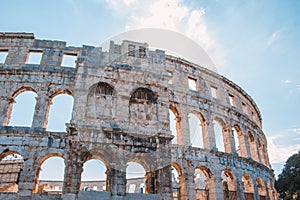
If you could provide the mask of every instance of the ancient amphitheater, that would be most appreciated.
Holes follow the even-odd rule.
[[[1,86],[0,117],[1,124],[0,131],[0,190],[0,199],[162,199],[166,200],[171,199],[256,199],[275,199],[274,176],[268,159],[266,138],[262,130],[262,121],[260,111],[251,97],[240,87],[226,78],[212,71],[188,61],[171,56],[160,50],[150,51],[146,43],[139,43],[125,40],[120,44],[110,43],[108,52],[92,46],[72,47],[67,46],[66,42],[35,39],[34,35],[29,33],[0,33],[0,53],[5,54],[6,58],[0,65],[0,82]],[[42,163],[53,155],[64,159],[65,167],[63,186],[61,193],[51,194],[39,189],[39,176]],[[71,122],[66,123],[66,132],[54,132],[46,130],[52,99],[61,94],[71,95],[74,100]],[[36,92],[36,103],[31,127],[10,126],[11,115],[17,96],[26,91]],[[84,163],[91,159],[100,159],[106,166],[105,191],[84,191],[80,190],[82,172]],[[126,167],[128,162],[138,162],[145,170],[144,192],[136,193],[127,193]],[[62,66],[62,61],[68,55],[76,58],[75,68]],[[32,53],[41,54],[40,64],[29,64],[28,59]],[[171,131],[171,114],[175,119],[175,130]],[[11,155],[17,155],[18,159],[4,159]],[[174,180],[174,169],[178,175]],[[198,124],[191,122],[195,117]],[[6,178],[9,173],[14,178]],[[8,169],[4,166],[9,162]]]

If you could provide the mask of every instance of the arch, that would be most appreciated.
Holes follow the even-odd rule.
[[[156,124],[158,120],[158,110],[157,97],[155,93],[151,90],[146,88],[141,87],[134,90],[131,94],[131,96],[129,102],[129,111],[130,121],[140,126],[156,125]]]
[[[145,104],[145,103],[149,104],[153,103],[157,103],[157,97],[152,90],[151,90],[147,88],[139,87],[141,88],[138,88],[131,93],[130,102],[131,103],[140,103]]]
[[[188,114],[189,133],[190,137],[190,144],[195,147],[198,147],[203,148],[204,146],[204,138],[203,136],[204,132],[203,123],[205,122],[204,118],[201,113],[192,112]]]
[[[222,182],[223,193],[224,199],[237,199],[237,192],[236,194],[237,189],[237,185],[236,178],[233,172],[229,169],[224,169],[221,174]]]
[[[107,185],[107,180],[106,182],[107,177],[106,172],[107,172],[107,168],[105,164],[99,159],[95,158],[91,158],[91,159],[86,160],[83,165],[83,170],[81,174],[81,179],[80,190],[89,191],[108,191],[106,190],[110,188]],[[93,181],[93,185],[89,184]]]
[[[232,128],[232,132],[234,141],[234,149],[236,153],[240,156],[242,155],[242,150],[241,143],[242,143],[241,141],[242,131],[240,127],[238,127],[240,126],[236,124],[236,126],[235,124]]]
[[[12,94],[10,102],[8,108],[4,125],[15,126],[24,126],[31,127],[31,126],[33,119],[36,103],[37,92],[32,88],[30,87],[21,87]]]
[[[196,195],[196,199],[209,199],[209,190],[212,189],[208,187],[210,187],[209,184],[207,184],[208,179],[211,179],[213,176],[212,172],[207,167],[203,166],[199,166],[195,168],[194,173],[194,178],[193,180],[195,185]]]
[[[9,151],[2,152],[0,155],[0,192],[11,192],[15,193],[18,192],[18,189],[20,174],[23,168],[24,164],[24,160],[21,154],[15,151],[13,151],[7,150]]]
[[[63,155],[59,153],[54,152],[45,155],[42,157],[40,159],[37,166],[36,174],[34,182],[33,193],[46,193],[50,190],[53,191],[53,190],[57,193],[62,193],[62,184],[59,188],[54,188],[49,185],[44,181],[50,180],[54,180],[63,183],[65,170],[65,160]],[[52,172],[50,171],[53,170]]]
[[[256,183],[257,185],[258,191],[260,198],[261,199],[265,199],[266,197],[266,188],[264,182],[261,177],[259,177],[256,179]]]
[[[217,117],[216,116],[212,122],[213,124],[213,129],[214,129],[216,148],[219,150],[217,151],[225,152],[225,141],[224,137],[225,139],[224,131],[223,131],[225,126],[226,126],[222,119],[221,119]]]
[[[180,116],[177,110],[174,106],[170,105],[169,110],[169,124],[170,130],[172,134],[173,136],[174,134],[174,138],[172,139],[172,143],[174,144],[178,144],[178,135],[180,132]]]
[[[47,131],[66,132],[66,123],[69,123],[71,119],[72,115],[73,106],[74,100],[72,95],[70,91],[66,90],[60,90],[51,95],[46,113],[46,117]]]
[[[126,192],[129,193],[144,193],[147,191],[147,187],[145,191],[145,185],[146,177],[145,179],[146,174],[146,170],[145,169],[140,163],[136,162],[129,162],[127,163],[126,172],[126,178],[127,182],[126,187]]]
[[[244,173],[242,177],[243,191],[244,189],[244,195],[246,199],[253,199],[254,197],[254,188],[252,179],[250,175],[246,173]]]
[[[258,155],[257,148],[255,140],[254,135],[249,131],[247,135],[248,135],[248,144],[249,142],[251,156],[253,160],[258,161]]]
[[[185,188],[186,182],[184,175],[184,171],[183,169],[178,163],[172,162],[171,166],[172,168],[172,182],[173,198],[176,199],[181,199],[181,196],[185,196],[186,194]]]
[[[90,87],[88,91],[87,99],[86,114],[87,118],[96,119],[100,117],[111,117],[115,115],[116,96],[116,92],[113,86],[105,82],[98,82]]]

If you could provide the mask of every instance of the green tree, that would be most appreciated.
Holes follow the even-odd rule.
[[[293,155],[289,157],[285,164],[284,168],[282,172],[278,177],[278,179],[275,183],[275,186],[280,195],[280,197],[284,199],[285,200],[300,200],[300,150],[298,153]]]

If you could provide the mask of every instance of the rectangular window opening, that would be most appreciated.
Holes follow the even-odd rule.
[[[135,45],[133,45],[129,44],[128,47],[128,56],[133,56],[134,58],[135,54]]]
[[[167,72],[170,77],[169,82],[168,80],[168,84],[173,84],[173,76],[172,72]]]
[[[41,51],[29,51],[28,55],[27,56],[27,60],[26,64],[40,64],[42,57],[43,52]]]
[[[235,99],[233,95],[229,94],[229,101],[231,106],[236,106],[236,104]]]
[[[190,90],[192,90],[196,91],[197,89],[197,80],[193,78],[190,78],[189,76],[188,81],[188,85]]]
[[[8,54],[8,50],[0,50],[0,63],[3,63],[4,65],[7,56]]]
[[[77,56],[76,54],[64,54],[63,57],[61,66],[73,68],[76,68],[76,64]]]
[[[146,58],[146,48],[142,46],[140,46],[139,49],[139,57],[142,58]]]
[[[213,98],[217,98],[217,88],[212,86],[211,87],[211,94]]]
[[[245,103],[242,103],[242,109],[245,114],[248,114],[247,107]]]

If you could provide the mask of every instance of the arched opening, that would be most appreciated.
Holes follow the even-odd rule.
[[[60,194],[62,193],[64,177],[65,169],[65,165],[64,160],[61,156],[55,155],[48,155],[43,159],[41,160],[40,167],[37,173],[37,176],[35,181],[36,185],[35,185],[33,193],[43,193]]]
[[[237,189],[236,180],[234,175],[233,172],[227,169],[224,169],[221,174],[222,182],[223,194],[224,200],[226,200],[237,199],[237,195],[236,193]]]
[[[259,195],[260,196],[260,200],[265,200],[266,198],[266,189],[265,185],[263,181],[259,176],[256,181],[257,186]]]
[[[113,87],[107,83],[103,82],[99,82],[90,87],[87,99],[87,105],[86,116],[89,118],[96,119],[100,117],[111,117],[115,115],[114,111],[115,101],[115,93],[116,93]]]
[[[26,90],[20,90],[20,92],[18,92],[14,95],[12,96],[17,96],[14,98],[14,102],[12,102],[10,106],[9,104],[8,114],[8,118],[10,118],[8,126],[18,126],[31,127],[33,119],[35,109],[36,101],[37,94],[35,92]],[[10,109],[12,106],[12,110]],[[11,110],[11,114],[10,116],[10,112]]]
[[[258,149],[258,150],[260,158],[260,162],[264,164],[265,164],[265,159],[264,148],[264,144],[263,146],[259,138],[257,139]]]
[[[203,200],[209,200],[209,186],[207,183],[208,179],[211,178],[211,172],[207,169],[204,167],[197,167],[194,171],[194,181],[196,193],[196,199]]]
[[[172,140],[172,144],[178,144],[178,133],[180,130],[179,120],[179,116],[177,115],[179,115],[176,109],[177,108],[170,107],[169,112],[169,127],[171,132],[174,137]]]
[[[243,188],[245,197],[245,199],[254,199],[254,189],[252,180],[249,174],[243,174],[242,179]]]
[[[18,153],[17,152],[13,152],[7,151],[9,152],[1,153],[0,158],[0,192],[10,192],[14,193],[18,192],[18,189],[20,174],[22,170],[24,164],[24,160],[22,156]]]
[[[154,93],[154,92],[149,89],[145,88],[137,88],[131,95],[129,102],[129,107],[130,119],[132,122],[141,126],[153,125],[157,123],[158,118],[157,113],[157,97]]]
[[[126,193],[145,193],[145,178],[146,172],[143,166],[140,164],[136,162],[129,162],[127,163],[126,174],[126,178],[127,182],[126,187]]]
[[[172,166],[172,186],[173,196],[174,200],[179,200],[180,198],[180,187],[179,176],[178,172],[176,168]]]
[[[258,161],[257,150],[257,149],[254,136],[253,135],[251,132],[248,132],[248,141],[250,148],[251,156],[253,160]]]
[[[172,172],[172,184],[173,196],[174,200],[179,200],[183,198],[181,197],[185,197],[186,193],[186,189],[185,191],[186,185],[186,181],[184,175],[183,168],[177,163],[173,162],[171,166]]]
[[[71,95],[67,94],[58,94],[52,99],[50,100],[52,101],[49,112],[47,131],[64,132],[66,132],[66,123],[69,123],[71,119],[72,115],[73,103],[73,98]]]
[[[224,140],[223,131],[223,126],[222,128],[223,124],[218,120],[214,119],[212,123],[213,123],[214,133],[215,133],[216,147],[219,150],[217,151],[225,152]]]
[[[198,116],[192,113],[189,113],[188,116],[189,131],[190,137],[190,144],[194,147],[198,147],[203,148],[203,133],[202,124]]]
[[[106,170],[107,170],[106,166],[103,162],[98,159],[91,159],[87,161],[86,161],[83,166],[83,171],[81,175],[81,181],[80,190],[85,191],[105,191],[107,190],[106,183]]]
[[[239,126],[235,125],[232,129],[232,132],[234,140],[234,149],[236,153],[240,156],[241,156],[241,149],[239,137],[239,134],[241,134],[241,128],[240,130]]]

